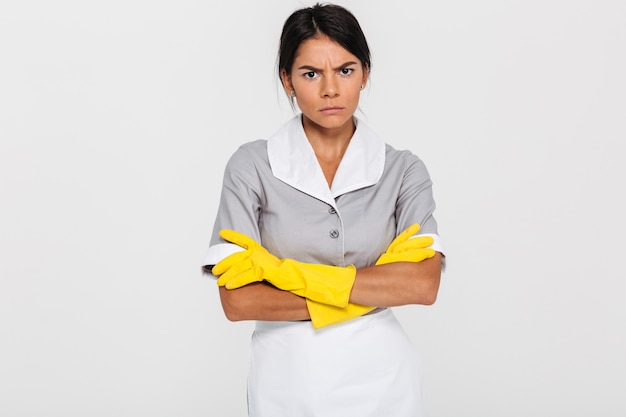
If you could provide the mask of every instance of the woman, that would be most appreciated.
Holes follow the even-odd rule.
[[[337,5],[317,5],[294,12],[284,24],[280,45],[278,72],[285,91],[301,112],[268,139],[242,145],[227,163],[220,204],[205,268],[217,276],[223,310],[229,320],[256,320],[248,383],[249,416],[289,417],[302,416],[424,416],[418,359],[403,330],[388,307],[409,304],[433,304],[438,290],[442,260],[435,219],[430,179],[423,163],[408,151],[398,151],[387,145],[354,116],[362,89],[366,86],[371,68],[369,47],[357,21],[349,11]]]

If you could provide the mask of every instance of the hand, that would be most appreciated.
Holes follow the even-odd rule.
[[[419,262],[434,256],[435,252],[430,246],[434,243],[434,239],[429,236],[419,236],[412,238],[420,229],[420,224],[413,224],[406,229],[394,239],[385,252],[377,260],[376,265],[386,264],[396,262]]]
[[[227,289],[236,289],[254,282],[258,282],[264,280],[267,269],[276,269],[282,264],[280,260],[251,238],[243,234],[230,230],[221,230],[220,236],[230,242],[242,247],[247,250],[241,252],[237,252],[227,257],[215,265],[212,270],[213,274],[219,277],[217,282],[218,286],[223,286]]]

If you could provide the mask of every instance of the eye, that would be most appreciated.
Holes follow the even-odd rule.
[[[355,70],[352,68],[343,68],[340,70],[340,74],[343,75],[349,75]]]
[[[304,77],[308,79],[313,79],[317,77],[317,73],[315,71],[311,71],[303,74]]]

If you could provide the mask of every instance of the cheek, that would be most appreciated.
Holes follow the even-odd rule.
[[[296,97],[299,102],[303,103],[311,102],[319,97],[318,90],[311,84],[306,84],[298,86],[294,86],[296,93]]]
[[[361,90],[360,87],[360,83],[358,87],[358,88],[352,90],[350,93],[352,101],[354,101],[357,105],[360,99]]]

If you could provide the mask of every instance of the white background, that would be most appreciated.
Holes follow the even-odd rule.
[[[313,3],[287,0],[226,2],[119,0],[92,2],[62,0],[3,2],[0,8],[0,416],[244,416],[247,355],[252,323],[228,323],[221,311],[214,282],[201,275],[199,265],[209,242],[225,161],[241,143],[271,135],[292,113],[274,75],[278,37],[283,21],[295,9]],[[447,247],[448,263],[437,304],[431,307],[409,306],[395,309],[424,360],[427,405],[432,417],[625,416],[626,315],[623,261],[626,226],[624,147],[626,133],[626,3],[620,0],[351,1],[341,2],[359,18],[373,53],[372,77],[361,104],[365,121],[395,148],[410,149],[425,160],[434,182],[440,232]]]

